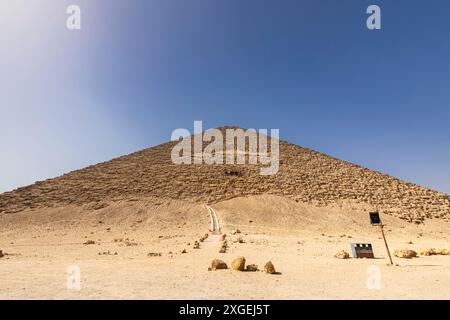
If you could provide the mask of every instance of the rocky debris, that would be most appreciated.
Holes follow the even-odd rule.
[[[244,241],[242,237],[239,237],[233,242],[238,243],[242,243],[240,244],[244,243]]]
[[[209,234],[207,233],[199,239],[200,242],[204,242],[204,240],[206,240],[209,236]]]
[[[222,234],[220,238],[220,241],[224,241],[226,238],[226,234]]]
[[[195,241],[193,247],[193,249],[200,249],[200,243],[197,241]]]
[[[419,250],[418,254],[422,256],[442,255],[450,255],[450,251],[447,249],[438,249],[433,248],[429,249],[425,249]]]
[[[228,247],[227,241],[225,240],[223,241],[222,241],[220,249],[219,248],[219,253],[226,253],[226,251]]]
[[[251,264],[247,265],[245,270],[249,272],[253,272],[258,271],[258,266],[254,264]]]
[[[342,259],[348,259],[350,258],[350,254],[344,250],[341,250],[337,252],[334,256],[335,258]]]
[[[146,255],[149,257],[158,257],[162,256],[162,253],[160,252],[150,252]]]
[[[87,241],[82,244],[85,245],[92,245],[97,243],[93,240],[87,240]]]
[[[270,274],[275,274],[276,272],[276,270],[272,262],[270,261],[269,261],[264,265],[263,270],[264,272]]]
[[[125,238],[127,239],[119,238],[118,238],[113,240],[114,242],[118,242],[119,244],[119,246],[128,246],[126,247],[134,246],[138,246],[139,244],[137,241],[136,243],[134,239]]]
[[[211,263],[211,267],[207,269],[210,271],[212,270],[213,271],[221,269],[228,269],[228,268],[227,264],[223,261],[219,259],[213,259]]]
[[[422,256],[428,256],[435,255],[436,253],[434,249],[423,249],[419,250],[418,254]]]
[[[238,229],[234,230],[233,229],[230,233],[233,235],[235,235],[240,233],[242,232]]]
[[[118,254],[117,252],[111,253],[110,250],[108,250],[104,252],[99,252],[98,255],[118,255]]]
[[[231,265],[232,269],[235,270],[240,271],[244,271],[245,267],[245,265],[246,259],[244,257],[240,256],[233,260],[233,261]]]
[[[394,251],[394,254],[396,257],[410,259],[414,257],[417,257],[417,253],[413,250],[407,249],[399,249]]]

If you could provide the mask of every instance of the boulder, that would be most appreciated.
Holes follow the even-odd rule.
[[[432,248],[430,249],[423,249],[418,252],[418,254],[423,256],[440,255],[449,255],[450,253],[450,251],[446,249],[436,249]]]
[[[254,264],[250,264],[246,266],[246,271],[251,272],[252,272],[258,271],[258,266]]]
[[[436,249],[436,254],[441,255],[450,255],[450,250],[446,249],[438,249],[437,251]]]
[[[1,249],[0,252],[0,258],[4,257],[3,251]]]
[[[335,258],[342,259],[348,259],[350,258],[350,254],[344,250],[340,250],[342,251],[338,251],[334,256]]]
[[[408,249],[397,249],[399,250],[395,250],[394,254],[396,257],[409,259],[415,257],[417,257],[417,253],[415,251]]]
[[[228,268],[227,264],[223,261],[219,259],[213,259],[211,263],[211,267],[208,269],[215,271],[213,270],[226,269]]]
[[[269,261],[264,265],[263,270],[265,273],[272,274],[276,273],[275,267],[274,266],[272,262],[270,261]]]
[[[245,267],[245,265],[246,259],[244,257],[240,256],[233,260],[232,265],[232,269],[235,270],[240,271],[244,271]]]
[[[428,256],[435,255],[436,253],[434,249],[423,249],[419,250],[418,254],[422,256]]]

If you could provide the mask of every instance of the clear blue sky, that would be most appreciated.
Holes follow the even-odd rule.
[[[446,0],[423,1],[307,0],[95,0],[1,0],[0,6],[0,192],[8,190],[167,141],[175,128],[184,127],[192,130],[193,120],[202,120],[207,128],[225,125],[259,128],[279,128],[282,139],[450,194],[450,2]],[[377,3],[382,9],[382,31],[369,31],[366,27],[366,7]],[[66,30],[66,9],[69,4],[78,4],[82,11],[82,29],[77,31]]]

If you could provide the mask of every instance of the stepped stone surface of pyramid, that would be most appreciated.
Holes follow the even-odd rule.
[[[168,199],[178,199],[201,203],[213,203],[241,196],[265,194],[278,195],[300,202],[321,206],[333,205],[342,201],[367,205],[384,213],[412,222],[420,223],[427,219],[442,219],[447,221],[450,217],[450,196],[376,172],[284,141],[280,141],[280,167],[277,174],[270,176],[260,175],[260,164],[230,165],[210,165],[204,164],[176,165],[171,162],[171,151],[176,142],[166,143],[106,162],[95,165],[9,192],[0,195],[0,213],[7,214],[33,209],[71,205],[93,204],[93,208],[107,207],[109,202],[130,199],[153,197]]]

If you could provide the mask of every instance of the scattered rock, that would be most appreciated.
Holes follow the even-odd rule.
[[[96,243],[94,240],[87,240],[87,241],[82,244],[84,245],[92,245]]]
[[[418,254],[422,256],[429,256],[434,255],[436,254],[434,249],[423,249],[419,250]]]
[[[116,253],[115,251],[114,254],[109,251],[111,250],[108,250],[104,252],[99,252],[98,255],[118,255],[117,251]]]
[[[433,248],[429,249],[424,249],[420,250],[418,254],[422,256],[440,255],[450,255],[450,251],[446,249],[436,249]]]
[[[200,249],[200,244],[197,240],[196,242],[195,240],[193,248],[196,249]]]
[[[234,230],[232,230],[231,233],[233,235],[241,233],[242,232],[238,229]]]
[[[244,243],[244,241],[242,237],[238,237],[235,241],[235,243]]]
[[[227,264],[223,261],[219,259],[213,259],[211,263],[211,267],[207,269],[213,271],[221,269],[228,269],[228,268]]]
[[[0,258],[4,257],[3,251],[1,249],[0,252]]]
[[[162,256],[162,253],[160,252],[151,252],[147,254],[147,256],[152,257],[158,257]]]
[[[219,253],[226,253],[227,247],[228,247],[227,242],[225,239],[223,242],[222,240],[221,248],[220,246]]]
[[[342,250],[338,252],[334,255],[335,258],[342,259],[348,259],[350,258],[350,254],[344,250]]]
[[[417,257],[417,253],[413,250],[407,249],[397,249],[399,250],[395,250],[394,254],[396,257],[409,259],[415,257]]]
[[[246,266],[246,271],[251,272],[259,271],[258,270],[258,266],[254,264],[251,264]]]
[[[129,247],[132,246],[136,246],[140,245],[136,242],[128,241],[126,241],[124,242],[125,246]]]
[[[220,238],[221,241],[224,241],[226,238],[226,234],[222,234]]]
[[[245,265],[246,259],[244,257],[240,256],[233,260],[233,261],[231,265],[233,270],[242,271],[244,271],[245,267]]]
[[[272,274],[276,273],[275,267],[274,266],[272,262],[270,261],[269,261],[264,265],[263,270],[265,273]]]
[[[180,252],[183,254],[187,253],[186,249],[184,249]]]

